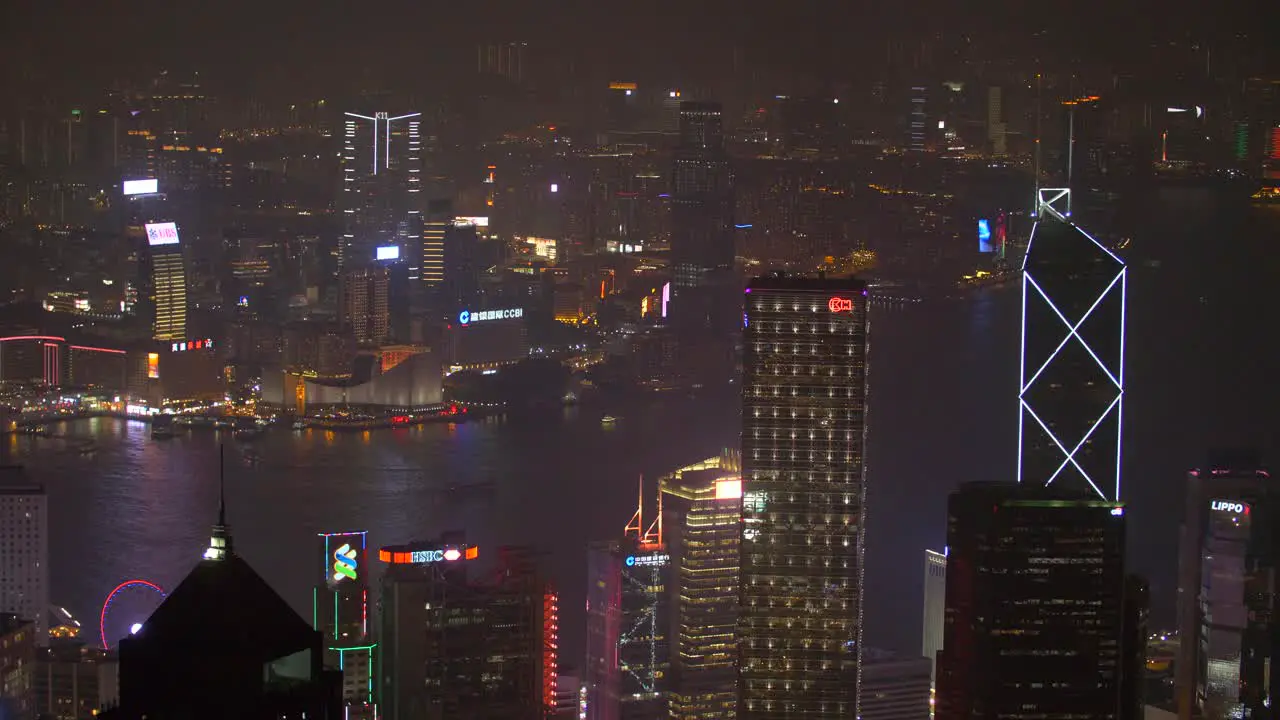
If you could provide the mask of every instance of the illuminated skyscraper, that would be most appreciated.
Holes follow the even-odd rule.
[[[1127,717],[1121,691],[1125,673],[1123,638],[1125,627],[1124,508],[1118,503],[1058,487],[1005,483],[968,483],[951,495],[948,505],[948,562],[945,639],[937,664],[937,720],[988,720],[1018,718],[1116,720]]]
[[[1280,644],[1273,639],[1277,636],[1274,582],[1280,562],[1277,547],[1280,530],[1277,515],[1278,499],[1272,480],[1254,452],[1217,452],[1205,467],[1188,473],[1185,491],[1185,514],[1181,530],[1177,611],[1180,642],[1175,681],[1179,718],[1268,717],[1280,680],[1270,667],[1280,656]]]
[[[171,222],[145,224],[145,229],[148,245],[147,257],[150,265],[148,298],[152,314],[153,338],[157,340],[173,341],[186,339],[187,292],[183,251],[176,224]]]
[[[1040,485],[1061,485],[1115,501],[1120,495],[1122,410],[1123,406],[1126,267],[1121,259],[1069,219],[1070,190],[1041,189],[1040,219],[1034,225],[1023,265],[1018,481]]]
[[[749,718],[849,718],[857,715],[862,624],[865,474],[864,454],[867,425],[868,330],[866,285],[858,280],[773,276],[753,279],[746,288],[742,433],[743,509],[739,638],[739,716]]]
[[[670,582],[676,631],[672,644],[670,717],[680,720],[699,720],[705,718],[731,718],[736,716],[736,635],[742,487],[738,454],[727,450],[724,454],[678,470],[660,480],[660,491],[665,495],[666,539],[674,569]]]
[[[592,544],[588,552],[588,621],[587,668],[584,680],[588,719],[595,720],[656,720],[668,717],[670,679],[670,585],[672,581],[672,564],[662,537],[662,510],[647,528],[643,523],[643,490],[641,485],[638,509],[625,528],[622,540]]]
[[[446,240],[453,227],[454,219],[451,202],[447,200],[432,200],[428,205],[428,210],[423,227],[419,267],[416,277],[411,271],[411,280],[420,280],[422,286],[432,291],[438,289],[445,280]]]
[[[947,555],[926,549],[925,556],[924,597],[922,647],[922,655],[929,660],[932,678],[936,680],[936,668],[937,654],[943,648]]]
[[[367,533],[363,531],[320,534],[318,546],[322,572],[321,581],[313,589],[313,626],[324,634],[327,664],[342,671],[343,700],[345,705],[344,718],[351,720],[372,720],[376,715],[375,651],[377,647],[369,631],[369,591],[368,576],[372,568],[368,560]]]
[[[420,113],[393,115],[386,112],[363,114],[347,112],[344,117],[341,163],[342,181],[338,205],[344,217],[338,260],[340,268],[358,267],[374,261],[379,247],[397,246],[400,258],[410,258],[418,253],[422,229],[422,145]]]
[[[344,328],[350,330],[358,343],[380,345],[386,342],[390,334],[391,323],[390,302],[391,272],[387,266],[362,268],[344,271],[342,277],[341,321]]]

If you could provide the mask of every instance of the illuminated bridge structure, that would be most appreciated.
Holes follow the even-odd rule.
[[[1018,482],[1065,486],[1114,501],[1120,499],[1121,445],[1125,373],[1125,330],[1127,267],[1124,261],[1070,219],[1070,190],[1065,188],[1039,189],[1039,218],[1033,227],[1022,269],[1022,308],[1020,360]]]

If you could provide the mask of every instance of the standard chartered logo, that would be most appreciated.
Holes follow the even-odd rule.
[[[353,580],[357,579],[357,561],[356,563],[357,552],[350,545],[345,543],[334,552],[334,557],[335,561],[333,566],[334,572],[333,578],[334,582],[339,582],[345,578]]]

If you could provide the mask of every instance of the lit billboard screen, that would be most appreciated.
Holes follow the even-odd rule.
[[[127,196],[131,195],[148,194],[153,194],[158,192],[158,179],[139,179],[137,180],[125,180],[122,184],[123,194]]]
[[[995,251],[991,240],[992,235],[989,222],[986,218],[978,219],[978,230],[979,252],[984,253],[989,253]]]
[[[489,227],[489,217],[485,216],[459,216],[454,218],[454,224],[459,227],[471,225],[478,227]]]
[[[150,246],[154,246],[178,244],[179,238],[175,222],[168,222],[166,223],[149,223],[145,225],[146,235]]]
[[[332,588],[345,584],[361,584],[367,569],[367,533],[362,531],[339,533],[326,533],[321,535],[323,569],[326,585]]]
[[[396,245],[390,246],[380,246],[376,248],[375,254],[376,260],[395,260],[400,258],[400,248]]]
[[[150,379],[159,379],[159,371],[158,367],[159,363],[159,353],[147,353],[147,377]]]

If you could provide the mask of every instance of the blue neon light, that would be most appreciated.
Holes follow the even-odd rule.
[[[470,321],[470,311],[464,310],[460,312],[458,319],[460,324],[467,325]]]

